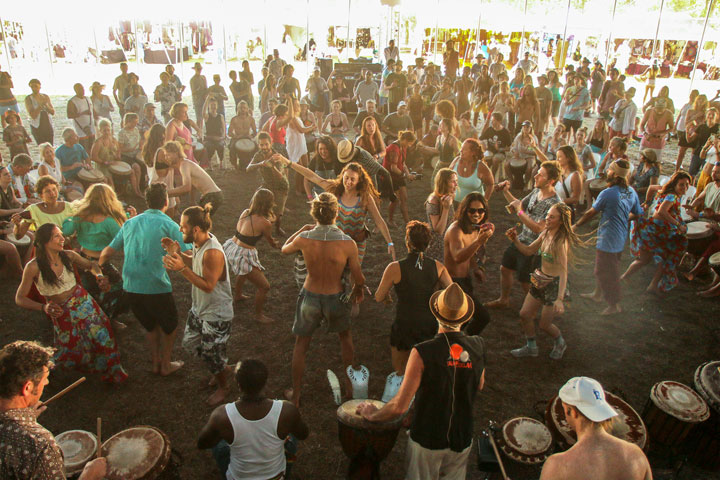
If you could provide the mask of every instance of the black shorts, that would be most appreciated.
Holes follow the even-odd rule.
[[[530,283],[530,273],[540,266],[540,257],[536,255],[528,256],[523,255],[514,245],[510,245],[505,251],[502,258],[501,265],[506,268],[516,272],[518,281],[522,283]]]
[[[393,190],[394,192],[398,191],[401,187],[405,187],[406,183],[404,175],[398,175],[394,173],[390,173],[390,174],[392,181]]]
[[[573,120],[565,118],[562,118],[562,123],[565,127],[567,132],[568,131],[572,128],[574,132],[577,132],[578,130],[582,125],[582,119],[580,120]]]
[[[687,140],[686,132],[677,130],[678,138],[678,147],[695,148],[696,141],[691,142]]]
[[[165,334],[170,334],[177,328],[178,322],[178,314],[172,293],[148,294],[141,294],[128,292],[124,292],[125,300],[133,313],[138,320],[145,329],[150,332],[159,326]]]

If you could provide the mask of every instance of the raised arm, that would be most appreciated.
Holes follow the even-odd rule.
[[[290,168],[311,182],[326,190],[328,188],[332,185],[332,182],[324,179],[311,170],[303,166],[298,163],[294,163],[287,160],[287,163]]]

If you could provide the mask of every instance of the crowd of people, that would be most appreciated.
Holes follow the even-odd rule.
[[[154,374],[169,376],[185,366],[172,355],[180,324],[169,270],[191,283],[192,302],[182,334],[182,345],[204,361],[216,390],[206,401],[216,407],[200,435],[198,447],[211,448],[226,478],[285,478],[284,451],[310,432],[300,415],[305,359],[313,334],[321,326],[339,336],[343,370],[343,398],[353,398],[366,371],[356,360],[350,323],[366,296],[397,305],[390,333],[390,364],[381,410],[364,403],[357,412],[373,423],[403,415],[414,403],[407,452],[407,478],[464,478],[472,439],[473,399],[485,382],[485,343],[480,336],[496,309],[508,309],[515,278],[526,295],[518,316],[522,345],[510,352],[515,357],[538,357],[535,323],[554,340],[548,357],[559,362],[569,346],[554,321],[562,313],[569,290],[568,266],[589,241],[580,227],[599,214],[594,271],[597,288],[583,296],[604,304],[603,315],[622,313],[622,283],[650,262],[656,267],[648,292],[669,292],[681,278],[690,282],[710,271],[712,278],[699,294],[720,296],[720,276],[707,265],[720,246],[720,142],[717,106],[696,90],[677,114],[666,86],[639,107],[619,70],[585,60],[562,71],[540,72],[526,54],[510,71],[501,54],[461,67],[452,41],[447,43],[441,66],[418,59],[406,69],[391,44],[380,76],[364,68],[354,83],[335,70],[325,80],[315,68],[303,88],[277,50],[267,60],[257,83],[247,61],[240,72],[230,71],[229,97],[218,74],[209,87],[199,62],[189,82],[194,118],[183,99],[184,85],[168,64],[150,102],[137,76],[122,63],[109,98],[95,81],[87,98],[83,84],[76,84],[66,112],[72,127],[64,129],[57,145],[52,123],[56,111],[37,79],[30,80],[24,122],[13,96],[11,75],[0,71],[0,112],[10,159],[0,169],[1,253],[9,271],[21,277],[15,300],[19,307],[43,312],[54,325],[54,346],[48,349],[33,342],[13,342],[0,350],[0,477],[5,478],[59,478],[59,450],[51,435],[36,423],[43,388],[54,365],[96,373],[105,381],[122,384],[128,377],[114,336],[128,310],[145,329]],[[295,340],[287,402],[269,400],[263,393],[269,370],[260,360],[248,359],[230,366],[227,349],[235,308],[249,297],[242,292],[247,280],[256,287],[252,314],[260,324],[275,321],[264,313],[272,278],[260,261],[257,246],[261,239],[292,258],[299,291],[292,330]],[[609,466],[627,473],[623,478],[651,478],[643,452],[604,433],[603,422],[615,415],[596,381],[582,377],[571,379],[560,391],[568,421],[581,439],[573,449],[548,459],[542,478],[569,478],[574,465],[598,480]],[[235,234],[224,242],[213,234],[213,218],[232,214],[210,172],[215,156],[222,165],[226,154],[233,169],[257,175],[260,184],[246,209],[240,209]],[[499,271],[500,297],[483,304],[473,286],[496,275],[485,268],[487,242],[496,232],[490,217],[516,217],[517,225],[504,232],[508,240]],[[376,231],[386,243],[389,263],[380,279],[368,279],[363,271],[368,239]],[[687,272],[678,276],[688,249],[688,222],[707,221],[713,237]],[[288,197],[297,209],[307,199],[313,221],[288,237],[282,225]],[[407,188],[426,174],[430,185],[423,219],[410,219]],[[400,209],[407,255],[400,255],[391,235]],[[89,462],[81,479],[103,478],[106,461]],[[629,238],[634,261],[621,273],[621,255]],[[491,212],[489,200],[493,194],[505,197],[506,211]],[[225,404],[234,377],[240,388],[241,400]],[[679,156],[671,159],[664,147],[671,138],[678,138]],[[640,142],[639,158],[628,157],[628,144]],[[34,161],[27,147],[35,139],[41,155]],[[31,455],[13,455],[13,445],[25,445]],[[147,208],[140,214],[128,204],[145,200]],[[251,175],[238,188],[255,188]],[[684,171],[686,150],[693,150],[688,169]],[[121,269],[114,265],[119,253],[125,254]],[[116,106],[123,122],[112,124]],[[607,453],[601,458],[591,455],[595,447]],[[600,178],[601,192],[590,182]],[[16,242],[28,236],[31,246]]]

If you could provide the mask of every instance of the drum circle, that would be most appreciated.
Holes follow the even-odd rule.
[[[549,429],[542,423],[534,419],[526,417],[518,417],[505,422],[500,432],[495,433],[495,439],[501,451],[511,460],[528,465],[541,465],[553,451],[553,438]]]
[[[654,444],[658,444],[667,447],[676,448],[680,447],[696,425],[709,417],[709,410],[705,401],[695,392],[685,385],[672,381],[664,381],[656,384],[652,387],[649,398],[643,410],[642,416],[648,431],[648,435]]]
[[[688,439],[691,463],[709,471],[720,471],[720,361],[709,361],[699,366],[694,373],[694,386],[696,390],[709,406],[710,418],[696,427],[691,438]]]
[[[57,435],[55,439],[63,454],[66,476],[71,476],[82,472],[84,467],[94,456],[97,450],[97,439],[95,435],[89,432],[81,430],[70,430]]]
[[[108,464],[106,478],[108,480],[153,480],[160,477],[169,462],[171,453],[171,446],[168,437],[160,430],[151,426],[136,426],[115,434],[103,443],[102,450],[107,459]]]

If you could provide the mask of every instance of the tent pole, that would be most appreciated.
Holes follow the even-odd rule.
[[[134,34],[134,38],[136,57],[136,64],[138,63],[139,59],[139,41],[137,25],[137,20],[133,20]]]
[[[697,51],[693,65],[689,90],[692,90],[692,88],[695,77],[696,70],[700,54],[702,50],[704,39],[709,18],[714,6],[715,0],[710,0],[707,11],[703,29]]]
[[[95,48],[95,52],[96,64],[100,64],[100,52],[98,48],[95,25],[94,27],[93,25],[93,37]],[[122,50],[122,42],[118,42],[120,45]],[[124,49],[123,52],[124,54]]]
[[[520,47],[518,55],[518,58],[522,58],[523,52],[524,52],[525,40],[525,31],[527,15],[528,0],[525,0],[524,11],[523,23],[521,36],[520,43]]]
[[[179,60],[181,70],[181,74],[184,78],[184,32],[183,22],[181,21],[179,24],[179,30],[178,34],[179,40],[179,49],[176,56],[176,61]]]
[[[664,1],[666,0],[661,0],[661,3],[658,18],[655,36],[653,42],[653,44],[651,56],[651,60],[653,60],[654,59],[656,55],[657,43],[663,10],[664,6]]]
[[[617,0],[614,0],[610,30],[606,46],[606,55],[604,64],[606,69],[608,64],[609,59],[609,55],[612,42],[613,30],[615,18],[617,4]]]
[[[350,45],[349,41],[350,37],[350,26],[351,4],[351,0],[348,0],[348,12],[347,23],[346,44],[345,48],[346,50],[346,61],[349,62],[350,56]]]
[[[53,53],[52,46],[50,41],[49,34],[47,27],[47,23],[48,22],[44,21],[44,25],[46,36],[46,41],[47,41],[50,64],[51,75],[54,75],[53,57]]]
[[[433,59],[433,63],[437,64],[437,59],[438,39],[438,32],[439,34],[438,27],[438,17],[436,17],[435,36],[435,42]],[[440,0],[438,0],[437,4],[438,6],[438,10],[439,12],[440,4]]]
[[[563,36],[563,45],[558,48],[560,56],[560,63],[559,67],[560,69],[564,68],[567,55],[567,30],[569,18],[569,15],[571,7],[571,0],[568,0],[568,4],[567,9],[564,29]]]
[[[310,0],[307,0],[306,5],[307,5],[306,12],[306,75],[309,79],[310,75],[310,56],[309,33],[309,18],[310,4]]]
[[[225,22],[224,18],[222,23],[223,41],[223,58],[224,62],[225,72],[226,76],[228,74],[227,55],[227,42],[226,33]]]
[[[8,67],[8,71],[11,71],[11,57],[10,57],[8,44],[6,32],[4,27],[4,23],[2,19],[0,19],[0,31],[2,32],[3,40]]]

